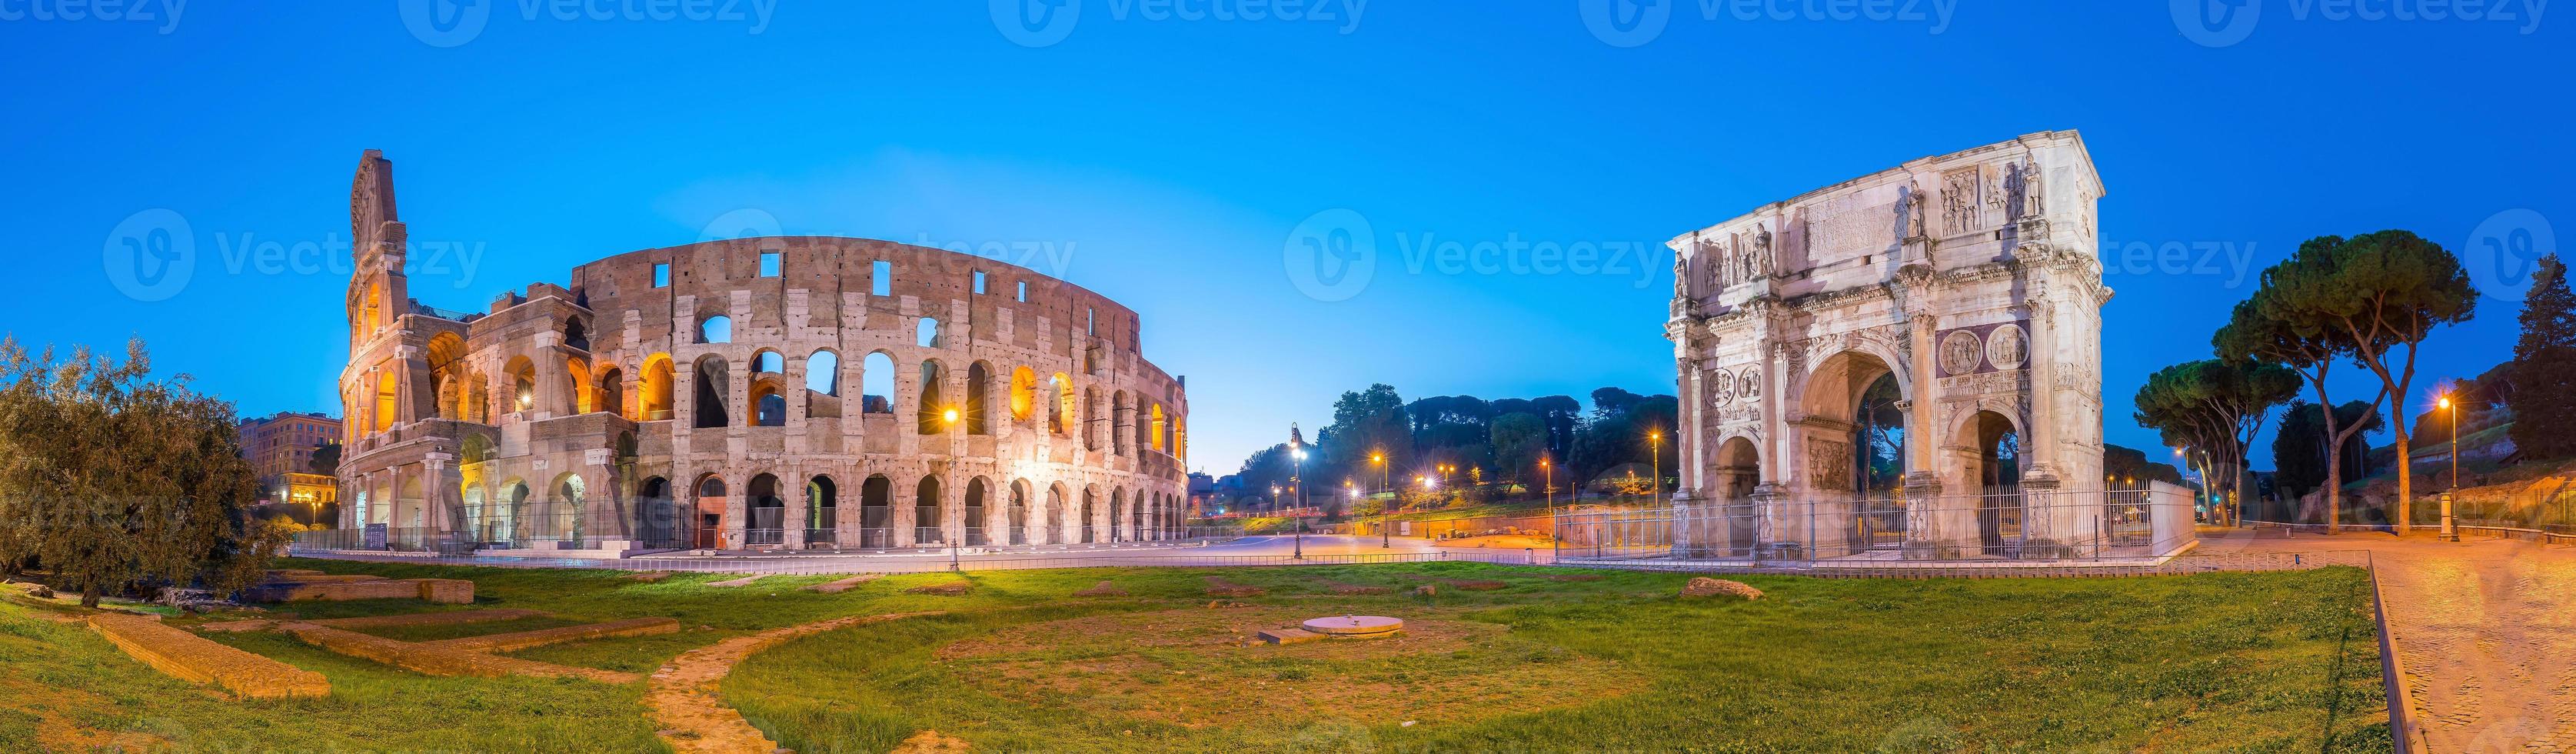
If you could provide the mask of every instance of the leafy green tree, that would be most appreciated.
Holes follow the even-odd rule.
[[[2414,376],[2418,347],[2433,327],[2466,321],[2474,314],[2477,293],[2456,256],[2439,245],[2405,230],[2386,230],[2349,239],[2326,237],[2310,242],[2324,258],[2283,311],[2298,327],[2319,329],[2349,345],[2348,354],[2379,378],[2390,404],[2388,414],[2397,465],[2396,531],[2403,534],[2412,523],[2411,441],[2405,404]]]
[[[307,464],[309,473],[327,476],[336,476],[337,469],[342,457],[342,445],[337,442],[323,442],[315,446]]]
[[[2216,358],[2176,364],[2154,373],[2135,397],[2136,419],[2141,425],[2165,430],[2169,440],[2177,440],[2206,459],[2209,487],[2225,500],[2241,502],[2248,446],[2272,407],[2293,398],[2299,386],[2297,377],[2286,367],[2266,361],[2231,362]],[[2218,513],[2223,523],[2227,508],[2221,507]]]
[[[1362,391],[1346,392],[1334,403],[1334,422],[1316,436],[1323,451],[1323,459],[1310,456],[1309,463],[1323,462],[1308,479],[1326,478],[1330,479],[1357,478],[1363,473],[1373,480],[1377,475],[1371,457],[1382,453],[1389,468],[1399,478],[1415,456],[1410,423],[1403,401],[1392,386],[1377,383]]]
[[[2328,457],[2324,450],[2324,427],[2327,421],[2317,404],[2301,400],[2295,402],[2285,411],[2272,446],[2276,489],[2293,500],[2314,490],[2327,478]],[[2355,469],[2355,476],[2367,476],[2367,434],[2384,427],[2384,419],[2373,407],[2360,401],[2349,401],[2335,410],[2335,425],[2354,429],[2343,445],[2345,451],[2336,458],[2338,465]]]
[[[2528,458],[2560,458],[2576,453],[2576,420],[2576,298],[2566,279],[2566,267],[2555,254],[2542,257],[2520,317],[2521,330],[2509,371],[2512,389],[2505,400],[2515,419],[2508,432],[2518,451]]]
[[[1543,419],[1533,413],[1513,413],[1499,416],[1492,420],[1490,433],[1496,461],[1515,481],[1535,479],[1534,470],[1538,461],[1546,451],[1547,429]]]
[[[2333,287],[2339,249],[2345,244],[2340,237],[2318,237],[2301,244],[2291,257],[2263,271],[2257,291],[2232,309],[2230,322],[2213,335],[2213,347],[2221,359],[2237,362],[2260,360],[2279,362],[2295,370],[2309,383],[2320,405],[2333,405],[2326,388],[2333,366],[2347,359],[2357,359],[2361,344],[2338,335],[2332,323],[2318,314],[2316,304],[2327,296],[2321,292]],[[2338,456],[2329,455],[2326,473],[2329,532],[2340,532],[2341,469]],[[2337,446],[2351,437],[2357,429],[2340,424],[2329,412],[2322,428],[2325,447]],[[2369,403],[2375,407],[2388,396],[2386,386]]]
[[[252,466],[238,455],[232,404],[193,392],[182,380],[153,380],[143,343],[130,341],[124,362],[81,348],[59,361],[52,350],[32,356],[11,339],[0,339],[0,529],[0,562],[38,565],[81,593],[83,604],[94,608],[105,594],[135,586],[202,584],[227,595],[255,579],[283,543],[283,531],[250,515],[259,489]]]

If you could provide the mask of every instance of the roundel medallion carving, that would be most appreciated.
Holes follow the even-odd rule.
[[[1963,330],[1951,332],[1942,339],[1939,345],[1939,361],[1944,374],[1953,376],[1973,373],[1983,361],[1983,345],[1975,334]]]
[[[1723,407],[1732,403],[1735,397],[1735,385],[1736,381],[1733,375],[1727,372],[1721,371],[1714,373],[1709,379],[1710,404],[1715,407]]]
[[[2018,324],[2008,323],[1998,327],[1988,334],[1984,342],[1987,360],[1999,369],[2008,370],[2018,369],[2026,363],[2028,357],[2027,336]]]
[[[1741,399],[1748,401],[1759,400],[1761,393],[1761,385],[1760,376],[1756,368],[1748,367],[1737,378],[1738,383],[1736,393]]]

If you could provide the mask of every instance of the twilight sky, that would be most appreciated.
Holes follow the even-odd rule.
[[[2206,356],[2208,336],[2266,267],[2310,236],[2406,227],[2461,252],[2489,293],[2474,322],[2433,336],[2414,398],[2441,376],[2473,373],[2509,356],[2519,298],[2517,253],[2574,231],[2576,21],[2503,1],[2478,20],[2426,20],[2424,0],[2369,0],[2356,9],[2308,0],[2258,0],[2204,25],[2195,3],[1762,0],[1278,4],[1251,0],[775,3],[771,0],[515,0],[126,5],[103,13],[75,0],[0,0],[0,251],[19,287],[0,299],[0,327],[31,344],[150,342],[161,370],[188,373],[250,414],[338,408],[331,385],[345,357],[346,186],[361,149],[380,148],[396,162],[401,209],[417,245],[412,292],[430,306],[479,311],[495,295],[611,254],[769,228],[969,248],[1073,280],[1140,311],[1146,357],[1190,380],[1192,467],[1225,474],[1296,422],[1319,427],[1340,391],[1387,381],[1407,396],[1581,394],[1601,385],[1672,392],[1671,347],[1660,334],[1670,283],[1665,239],[1804,191],[1926,156],[2055,128],[2083,131],[2109,193],[2099,208],[2109,281],[2103,388],[2111,442],[2153,449],[2128,400],[2155,367]],[[1364,224],[1376,251],[1366,275],[1319,272],[1294,233]],[[1598,257],[1483,256],[1484,263],[1449,267],[1428,251],[1451,242],[1599,248]],[[128,242],[193,250],[193,262],[152,281],[117,263]],[[2345,368],[2338,399],[2368,397],[2364,372]]]

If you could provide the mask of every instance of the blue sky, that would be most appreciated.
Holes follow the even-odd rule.
[[[381,148],[397,163],[401,208],[415,241],[445,244],[447,265],[414,274],[413,293],[431,306],[480,310],[494,295],[612,253],[698,241],[720,217],[773,218],[781,231],[921,241],[1017,254],[1140,310],[1147,357],[1191,382],[1193,466],[1224,474],[1295,421],[1317,427],[1340,391],[1387,381],[1408,396],[1672,391],[1671,350],[1662,333],[1670,258],[1607,252],[1596,269],[1445,271],[1406,252],[1429,242],[1535,241],[1661,251],[1660,241],[1781,198],[1905,161],[2050,129],[2081,129],[2110,193],[2099,209],[2118,294],[2106,309],[2104,397],[2111,442],[2154,448],[2155,436],[2130,422],[2129,398],[2153,368],[2206,355],[2207,338],[2260,270],[2310,236],[2406,227],[2467,253],[2482,223],[2500,240],[2576,232],[2576,141],[2568,138],[2576,23],[2505,2],[2511,20],[2423,20],[2419,0],[2371,0],[2351,14],[2306,0],[2252,0],[2232,26],[2189,33],[2166,2],[1718,3],[1321,3],[1310,19],[1244,18],[1250,0],[1068,0],[1036,31],[983,2],[489,2],[426,25],[439,3],[144,3],[105,18],[74,0],[0,0],[0,217],[19,290],[0,298],[0,327],[33,344],[151,342],[160,368],[187,372],[249,413],[337,408],[330,386],[345,355],[344,266],[301,254],[267,266],[242,250],[347,241],[346,182],[361,149]],[[1379,254],[1366,283],[1322,290],[1291,279],[1287,238],[1312,216],[1339,208],[1367,222]],[[2423,353],[2429,374],[2473,373],[2510,355],[2516,303],[2489,298],[2473,323],[2437,332]],[[197,255],[185,281],[119,285],[103,251],[138,228],[170,230]],[[2364,373],[2345,369],[2342,395],[2366,398]],[[2484,282],[2511,271],[2471,253]],[[1586,23],[1590,11],[1638,22]]]

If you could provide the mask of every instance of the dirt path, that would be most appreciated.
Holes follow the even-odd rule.
[[[665,741],[681,754],[701,752],[768,754],[779,747],[718,698],[718,686],[734,666],[751,655],[788,640],[841,628],[942,614],[946,611],[925,612],[847,617],[775,629],[729,639],[681,654],[651,675],[645,700]]]
[[[2382,533],[2245,542],[2249,549],[2295,551],[2370,549],[2380,573],[2393,635],[2414,693],[2414,713],[2432,752],[2576,752],[2576,548],[2494,540],[2448,543],[2426,538],[2394,539]]]

